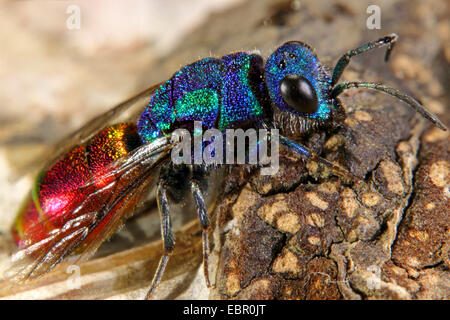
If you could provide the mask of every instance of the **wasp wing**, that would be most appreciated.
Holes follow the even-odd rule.
[[[151,97],[159,87],[160,83],[143,91],[118,105],[106,112],[94,118],[77,130],[64,138],[42,154],[38,156],[16,170],[17,172],[16,176],[20,176],[39,169],[36,167],[45,164],[45,167],[49,167],[63,155],[75,146],[84,143],[94,136],[100,130],[114,123],[122,122],[121,119],[135,120],[147,105]],[[49,153],[53,156],[49,159]]]
[[[168,156],[173,146],[170,142],[169,137],[164,137],[142,146],[137,149],[127,158],[114,163],[112,168],[100,178],[109,183],[96,191],[86,195],[82,203],[66,216],[71,218],[66,220],[61,227],[53,229],[41,240],[22,247],[18,252],[13,255],[13,268],[9,270],[7,276],[16,280],[21,280],[38,277],[49,271],[62,261],[70,257],[79,260],[86,259],[91,256],[106,239],[131,215],[150,184],[154,180],[159,164],[168,160]],[[59,219],[54,216],[40,221],[28,228],[27,232],[32,234],[34,228],[41,228],[44,223],[47,225],[52,223],[52,219]],[[93,181],[79,187],[85,191],[96,182]]]

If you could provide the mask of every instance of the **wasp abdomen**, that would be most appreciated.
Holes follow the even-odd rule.
[[[86,201],[87,196],[100,190],[114,179],[114,175],[107,175],[114,161],[127,156],[133,150],[141,145],[135,124],[128,123],[126,124],[118,124],[104,129],[89,140],[86,144],[75,147],[48,169],[40,173],[34,183],[31,194],[26,199],[17,216],[12,228],[12,233],[15,241],[21,247],[30,245],[48,237],[53,230],[61,228],[66,222],[100,205],[100,199],[113,191],[107,189],[103,192],[99,192],[97,196],[92,196],[90,201]],[[85,204],[83,210],[74,211],[84,200]]]

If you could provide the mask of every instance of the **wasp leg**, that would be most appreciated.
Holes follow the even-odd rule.
[[[285,137],[280,135],[280,141],[281,145],[285,147],[287,149],[293,152],[297,155],[306,160],[310,159],[312,155],[312,153],[304,146]]]
[[[200,222],[202,229],[203,256],[204,273],[206,284],[208,288],[210,287],[209,272],[208,266],[209,248],[208,233],[210,222],[205,203],[203,195],[200,188],[200,184],[195,180],[191,180],[191,190],[198,212]]]
[[[161,180],[157,187],[157,202],[159,210],[161,221],[161,233],[163,241],[164,250],[163,255],[160,260],[150,288],[146,296],[146,299],[150,299],[155,290],[159,284],[167,264],[170,256],[173,251],[175,244],[175,242],[170,220],[169,207],[167,196],[167,186],[164,180]]]
[[[280,135],[280,142],[282,146],[304,159],[307,160],[311,160],[319,162],[330,168],[331,171],[337,175],[347,180],[347,181],[351,181],[355,182],[360,180],[348,171],[321,157],[312,152],[306,147],[285,137]]]
[[[389,59],[390,54],[399,36],[393,33],[393,34],[386,36],[375,41],[369,42],[355,49],[349,51],[340,58],[337,63],[334,69],[331,84],[333,86],[336,84],[343,72],[349,63],[352,57],[382,46],[388,46],[385,56],[385,62]]]

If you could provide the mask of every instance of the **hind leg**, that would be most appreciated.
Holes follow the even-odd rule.
[[[167,188],[168,186],[165,180],[160,180],[157,187],[157,201],[160,215],[161,223],[161,233],[163,241],[163,255],[160,259],[156,272],[153,278],[151,286],[145,298],[150,300],[154,291],[158,286],[160,282],[167,264],[170,256],[175,246],[175,242],[171,224],[169,208],[169,204],[167,196]]]
[[[157,200],[161,221],[161,234],[163,241],[164,251],[153,279],[152,284],[145,298],[150,299],[155,290],[159,285],[170,256],[173,251],[175,244],[170,218],[170,203],[176,204],[184,201],[188,193],[191,191],[202,230],[203,252],[203,259],[205,279],[208,288],[210,285],[208,267],[209,245],[208,234],[210,223],[204,196],[204,191],[207,187],[207,171],[198,166],[194,168],[190,166],[178,166],[170,165],[161,169],[160,181],[157,188]]]

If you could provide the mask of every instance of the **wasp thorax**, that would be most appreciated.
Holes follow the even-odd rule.
[[[281,80],[280,85],[280,93],[282,97],[286,104],[295,110],[302,113],[313,113],[317,110],[318,106],[318,100],[316,92],[314,88],[310,82],[304,77],[299,75],[287,75]]]

